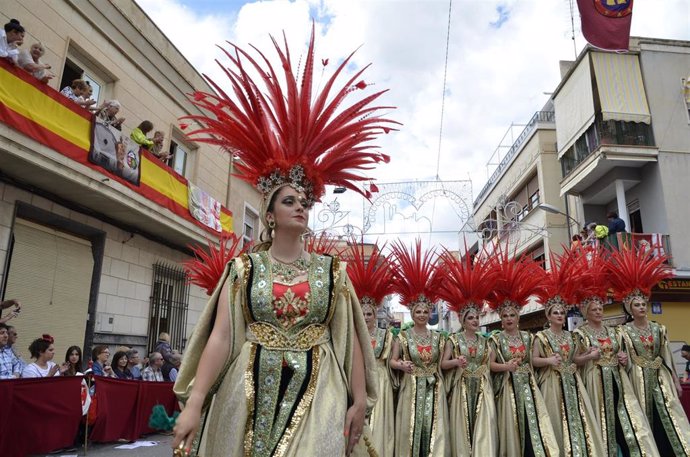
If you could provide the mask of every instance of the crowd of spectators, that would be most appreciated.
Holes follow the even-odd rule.
[[[35,42],[27,49],[22,50],[26,30],[17,19],[11,19],[0,31],[0,58],[4,58],[14,65],[30,73],[39,81],[46,83],[56,76],[51,71],[51,65],[40,60],[45,55],[45,48],[41,42]],[[73,102],[83,108],[90,110],[96,121],[102,123],[120,131],[125,118],[116,116],[122,107],[118,100],[106,100],[100,107],[96,108],[97,100],[92,99],[93,89],[88,80],[77,78],[61,89],[60,93]],[[156,131],[151,139],[148,135],[154,130],[153,122],[145,120],[131,131],[130,139],[149,151],[160,160],[167,163],[171,156],[164,148],[165,135],[163,131]]]
[[[91,360],[85,365],[81,348],[77,346],[70,346],[65,353],[64,361],[59,364],[53,361],[55,353],[54,338],[48,334],[44,334],[39,338],[34,339],[28,347],[32,361],[27,363],[17,354],[16,347],[18,335],[16,328],[6,323],[7,317],[0,324],[0,379],[33,378],[59,376],[74,376],[87,374],[129,380],[158,381],[175,381],[182,358],[181,354],[170,347],[170,336],[164,332],[159,335],[155,350],[147,357],[141,360],[137,349],[124,346],[118,347],[114,356],[110,359],[110,348],[105,345],[93,346]],[[16,317],[21,309],[21,303],[15,299],[0,302],[0,310],[13,308],[8,316]]]

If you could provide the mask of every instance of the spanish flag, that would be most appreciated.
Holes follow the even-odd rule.
[[[581,27],[584,37],[591,45],[601,49],[615,51],[627,51],[629,47],[629,42],[632,14],[633,0],[577,0],[581,18]]]

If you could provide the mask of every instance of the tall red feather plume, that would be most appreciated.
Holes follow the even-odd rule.
[[[379,306],[385,297],[393,293],[393,286],[392,282],[393,272],[390,261],[387,257],[382,254],[382,250],[378,245],[374,244],[370,256],[366,257],[363,243],[352,243],[348,252],[350,253],[347,260],[347,272],[357,295],[360,301],[365,297],[371,298],[374,303]]]
[[[432,303],[438,300],[438,289],[435,285],[436,254],[433,248],[426,251],[422,251],[421,240],[417,239],[414,246],[409,249],[403,242],[397,240],[390,246],[395,260],[393,264],[394,275],[392,283],[394,292],[399,295],[403,305],[409,306],[419,299],[421,294]]]
[[[585,248],[580,248],[572,252],[575,257],[574,261],[578,264],[577,269],[583,273],[583,280],[578,288],[575,292],[575,302],[580,303],[593,297],[598,298],[605,302],[608,297],[608,292],[610,285],[607,273],[608,265],[608,255],[609,251],[599,247],[589,247]]]
[[[220,280],[228,262],[249,248],[249,245],[244,246],[240,251],[238,248],[242,239],[233,233],[229,234],[223,233],[220,238],[218,245],[209,239],[207,249],[199,245],[188,245],[194,255],[194,259],[187,260],[182,264],[188,275],[189,282],[196,285],[205,290],[208,295],[211,295]]]
[[[188,134],[193,140],[218,145],[240,158],[235,167],[240,178],[258,187],[265,194],[278,184],[299,181],[310,199],[317,200],[324,194],[326,184],[345,187],[368,197],[370,192],[358,183],[371,180],[354,172],[371,169],[377,164],[389,160],[371,141],[398,122],[377,116],[380,112],[394,107],[372,105],[386,90],[378,91],[346,105],[346,101],[356,92],[367,87],[355,84],[369,65],[363,67],[339,88],[335,88],[336,80],[350,62],[353,53],[344,59],[324,85],[320,93],[313,94],[314,48],[314,28],[313,24],[301,83],[295,75],[286,39],[283,47],[271,36],[284,77],[282,84],[273,66],[262,52],[252,46],[258,58],[229,42],[232,52],[222,49],[231,65],[227,67],[218,62],[228,79],[232,90],[229,95],[217,84],[205,77],[218,94],[199,92],[193,94],[193,102],[210,115],[192,115],[184,117],[202,126]],[[258,77],[252,77],[249,72],[258,73]],[[295,178],[292,173],[304,174]]]
[[[632,247],[612,251],[610,257],[607,271],[609,280],[614,291],[615,300],[621,301],[637,289],[645,295],[649,297],[652,288],[662,280],[673,276],[671,268],[665,263],[669,258],[664,255],[653,255],[651,251]]]
[[[438,271],[442,279],[438,282],[440,298],[447,302],[451,311],[459,312],[467,306],[473,305],[479,309],[483,306],[494,286],[499,275],[487,257],[480,258],[479,256],[473,258],[468,254],[461,259],[446,249],[441,255]]]
[[[577,262],[574,252],[566,249],[563,255],[558,255],[552,252],[550,255],[550,264],[549,269],[543,276],[539,287],[535,293],[542,305],[546,305],[547,301],[554,298],[559,297],[568,305],[574,305],[577,301],[576,292],[585,282],[586,277],[581,267],[581,263]]]
[[[320,235],[308,237],[305,241],[305,250],[308,252],[313,252],[317,254],[340,255],[342,250],[338,248],[339,239],[337,236],[333,236],[323,231]]]
[[[508,302],[520,307],[526,306],[530,296],[535,295],[538,291],[545,272],[538,263],[525,256],[510,256],[508,250],[499,247],[490,259],[491,266],[497,273],[496,283],[489,296],[489,305],[493,310],[497,311]]]

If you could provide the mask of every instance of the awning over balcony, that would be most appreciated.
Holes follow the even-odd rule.
[[[605,121],[610,120],[630,122],[639,122],[650,124],[651,118],[642,79],[638,55],[594,52],[591,54],[603,119]]]
[[[559,159],[589,127],[595,121],[594,101],[589,58],[585,57],[579,63],[554,99],[554,104],[556,116],[558,153]]]

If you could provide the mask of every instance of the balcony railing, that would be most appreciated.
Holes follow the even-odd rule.
[[[102,126],[95,123],[90,112],[78,106],[50,87],[41,83],[28,73],[7,63],[4,59],[0,59],[0,115],[0,122],[73,161],[102,175],[101,182],[116,181],[138,194],[140,198],[148,200],[182,218],[215,235],[232,231],[232,213],[147,151],[125,150],[112,138],[102,144],[93,139],[100,138],[91,131]]]
[[[555,123],[555,112],[551,111],[537,111],[528,123],[510,148],[478,195],[474,202],[475,208],[479,202],[487,193],[508,166],[522,145],[539,123]]]
[[[561,159],[563,178],[567,175],[594,152],[604,145],[647,146],[655,146],[651,125],[639,123],[597,119],[564,155]]]
[[[620,232],[608,236],[606,243],[610,248],[618,249],[634,247],[638,249],[643,249],[655,256],[660,255],[664,255],[671,259],[671,251],[670,236],[666,234],[652,233],[636,233]]]

